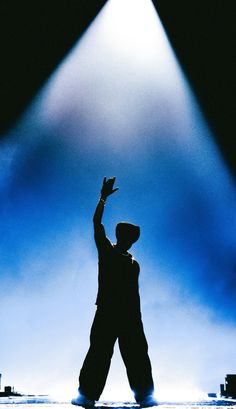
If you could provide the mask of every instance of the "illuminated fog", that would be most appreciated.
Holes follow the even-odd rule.
[[[144,324],[148,340],[158,398],[183,393],[186,389],[191,393],[218,391],[225,374],[235,372],[236,359],[233,348],[236,334],[235,299],[235,189],[199,107],[170,46],[150,0],[110,0],[79,42],[50,78],[16,128],[11,131],[1,146],[0,195],[2,241],[0,262],[1,270],[1,326],[0,359],[4,385],[14,384],[16,389],[25,392],[50,394],[71,397],[76,394],[78,374],[88,347],[90,326],[93,318],[97,284],[97,257],[91,222],[103,177],[116,176],[120,190],[107,201],[104,222],[108,236],[113,240],[116,221],[127,220],[141,225],[141,238],[132,251],[141,265],[140,289],[142,298]],[[110,374],[102,399],[132,399],[122,361],[117,350]]]

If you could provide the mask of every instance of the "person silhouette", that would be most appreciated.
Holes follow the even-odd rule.
[[[102,220],[105,203],[108,197],[119,189],[114,187],[115,177],[109,179],[105,177],[102,184],[101,196],[96,208],[93,219],[95,240],[98,252],[99,265],[98,284],[98,292],[96,302],[97,308],[91,330],[90,337],[90,346],[79,375],[79,395],[70,402],[74,405],[92,408],[98,400],[104,388],[109,370],[115,342],[118,338],[119,347],[126,369],[129,383],[137,403],[142,407],[148,407],[158,405],[154,395],[154,387],[152,375],[151,363],[148,354],[148,347],[142,323],[138,282],[139,270],[139,264],[128,251],[140,236],[140,227],[126,222],[119,222],[116,227],[117,244],[112,244],[106,236]]]

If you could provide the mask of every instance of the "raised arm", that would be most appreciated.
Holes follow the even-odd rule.
[[[105,199],[101,196],[97,205],[95,211],[93,218],[94,227],[101,225],[102,219],[105,203]]]
[[[106,180],[106,177],[104,177],[103,184],[101,191],[101,196],[97,205],[96,208],[93,218],[94,225],[100,225],[102,221],[102,219],[104,208],[105,203],[108,196],[112,194],[118,190],[118,188],[113,189],[113,188],[115,181],[115,177]]]
[[[99,251],[106,247],[107,245],[111,247],[111,244],[106,235],[104,227],[102,224],[102,217],[104,209],[105,204],[107,197],[118,190],[118,188],[114,189],[113,188],[116,178],[112,178],[107,180],[108,179],[104,178],[102,187],[101,192],[101,196],[97,205],[93,218],[94,232],[94,236],[97,247]]]

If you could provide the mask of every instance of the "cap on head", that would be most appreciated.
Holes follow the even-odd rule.
[[[116,229],[116,235],[117,241],[123,242],[126,241],[134,243],[137,241],[140,235],[140,227],[136,225],[134,225],[130,223],[125,222],[121,222],[117,224]]]

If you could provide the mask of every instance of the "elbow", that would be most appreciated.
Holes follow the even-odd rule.
[[[93,222],[94,226],[97,226],[101,224],[101,220],[99,220],[99,217],[98,219],[95,215],[93,218]]]

